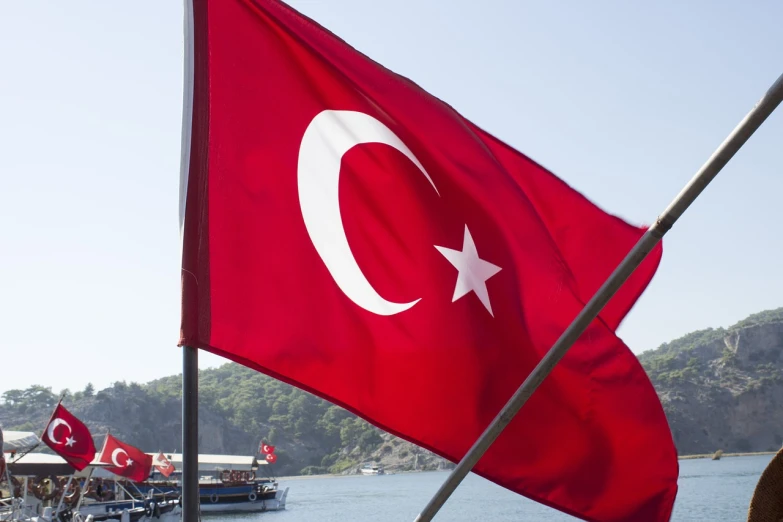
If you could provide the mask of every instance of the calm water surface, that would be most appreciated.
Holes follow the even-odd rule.
[[[444,472],[432,472],[379,476],[352,476],[333,478],[293,479],[279,482],[281,487],[290,486],[286,511],[251,515],[229,515],[204,517],[204,522],[246,522],[250,521],[273,522],[346,522],[359,521],[382,522],[412,521],[448,475]],[[679,491],[672,520],[676,522],[744,522],[747,518],[747,508],[756,483],[772,456],[728,457],[716,462],[705,459],[680,461]],[[474,475],[470,475],[441,510],[435,520],[460,522],[473,521],[572,521],[576,519],[537,504]]]

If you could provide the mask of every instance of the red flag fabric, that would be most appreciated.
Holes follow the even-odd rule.
[[[153,460],[153,466],[162,474],[166,477],[169,477],[176,469],[161,451]]]
[[[123,442],[107,433],[98,461],[111,466],[105,468],[111,472],[129,479],[136,482],[141,482],[148,479],[151,471],[153,461],[152,457],[139,449],[129,444]]]
[[[92,461],[96,454],[96,450],[92,436],[87,426],[66,409],[62,404],[58,403],[40,439],[76,469],[80,471],[87,467]]]
[[[456,462],[460,459],[580,310],[645,231],[604,212],[543,167],[482,130],[408,80],[390,72],[284,4],[270,0],[194,1],[194,102],[184,230],[182,344],[203,348],[309,391],[342,406],[382,428]],[[659,400],[639,362],[614,332],[654,275],[662,254],[658,247],[611,301],[473,470],[515,492],[583,519],[607,521],[660,521],[669,519],[677,489],[678,464],[671,434]]]
[[[260,453],[265,454],[270,454],[274,452],[275,447],[271,445],[262,442],[259,449],[260,449]]]
[[[266,453],[265,459],[271,464],[275,463],[277,459],[277,458],[276,454],[272,453],[268,453],[267,455]]]

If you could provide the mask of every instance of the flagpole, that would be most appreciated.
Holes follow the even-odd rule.
[[[196,348],[183,345],[182,419],[182,521],[200,521],[199,489],[198,484],[198,353]],[[186,199],[190,168],[194,83],[194,30],[194,11],[193,0],[184,0],[184,62],[181,161],[179,214],[181,259],[184,242],[184,228]]]
[[[66,496],[73,480],[74,474],[72,473],[69,477],[66,485],[63,491],[56,509],[54,515],[57,516],[61,511],[65,496]]]
[[[197,349],[187,346],[183,346],[183,383],[182,406],[182,442],[183,446],[182,463],[182,520],[199,520],[198,461],[198,354]]]
[[[690,206],[735,154],[783,100],[783,75],[781,75],[756,105],[737,126],[648,230],[587,304],[535,368],[462,459],[416,519],[416,522],[428,522],[433,518],[461,482],[543,381],[595,318],[610,299],[647,256],[685,211]]]

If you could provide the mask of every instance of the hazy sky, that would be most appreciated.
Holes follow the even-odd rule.
[[[178,193],[183,59],[182,0],[87,1],[64,2],[28,0],[0,6],[0,348],[4,367],[0,391],[37,384],[79,390],[90,380],[100,389],[117,380],[144,381],[181,371],[181,351],[176,347],[179,325]],[[384,65],[414,80],[470,119],[549,168],[607,210],[638,224],[651,223],[783,70],[783,2],[762,0],[751,3],[709,0],[639,2],[410,0],[291,0],[291,4]],[[728,325],[754,312],[783,305],[781,218],[783,214],[783,110],[779,108],[667,236],[662,265],[654,281],[619,331],[635,353],[699,328]],[[217,365],[223,360],[203,353],[201,367]]]

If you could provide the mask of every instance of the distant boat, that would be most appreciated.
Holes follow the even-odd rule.
[[[720,459],[723,454],[723,450],[721,449],[720,449],[714,453],[712,457],[712,460],[720,460]]]
[[[381,475],[385,474],[383,467],[373,464],[365,463],[359,471],[363,475]]]

